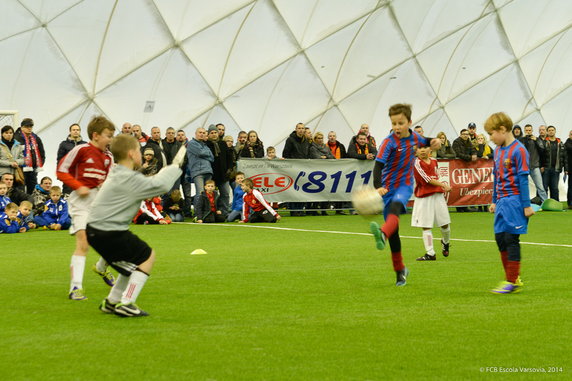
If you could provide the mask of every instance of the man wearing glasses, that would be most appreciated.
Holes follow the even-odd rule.
[[[26,189],[26,193],[31,194],[34,190],[37,184],[37,173],[42,170],[45,160],[45,150],[41,138],[32,132],[34,125],[33,119],[26,118],[21,121],[21,127],[16,130],[14,138],[20,142],[24,147],[24,164],[23,168]]]
[[[469,132],[467,129],[462,129],[461,132],[460,137],[454,140],[452,147],[457,157],[458,158],[469,162],[477,160],[477,153],[471,142]]]

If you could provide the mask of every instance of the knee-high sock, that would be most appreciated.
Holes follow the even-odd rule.
[[[123,293],[121,299],[121,303],[126,304],[135,303],[139,295],[149,276],[145,273],[140,271],[134,271],[129,278],[129,282],[126,289]]]
[[[108,266],[107,262],[102,258],[104,257],[100,257],[96,264],[96,269],[100,272],[105,272]]]
[[[85,266],[86,260],[86,256],[82,256],[73,254],[71,258],[70,271],[71,275],[70,292],[74,287],[79,289],[83,289],[83,277]]]
[[[423,230],[423,241],[425,249],[425,252],[430,255],[434,257],[435,253],[433,245],[433,239],[432,230]]]
[[[441,228],[442,238],[442,239],[445,244],[448,243],[449,243],[450,239],[451,229],[450,231],[450,226],[446,227],[448,228]]]
[[[402,256],[401,252],[392,252],[391,254],[394,271],[402,271],[405,267]]]
[[[381,228],[381,231],[384,233],[387,238],[389,238],[397,231],[399,224],[399,218],[397,215],[393,214],[389,214],[385,222]]]
[[[120,302],[123,294],[129,283],[129,277],[121,274],[118,274],[115,285],[111,289],[109,294],[107,298],[110,303],[115,304]]]
[[[507,271],[508,257],[508,251],[501,251],[500,253],[501,259],[505,273],[505,275]]]
[[[520,267],[520,261],[514,261],[508,260],[506,274],[506,278],[508,282],[515,283],[519,275]]]

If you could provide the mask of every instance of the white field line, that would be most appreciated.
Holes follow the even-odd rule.
[[[371,236],[371,233],[350,232],[321,230],[317,230],[294,228],[290,228],[271,226],[253,225],[244,223],[237,223],[219,224],[215,223],[199,224],[187,222],[172,222],[175,224],[183,224],[201,226],[235,227],[244,228],[252,228],[276,230],[293,231],[315,233],[337,234],[348,235]],[[546,246],[551,247],[561,247],[572,248],[572,245],[568,244],[554,244],[548,243],[526,242],[521,241],[520,243],[524,245]],[[450,241],[469,242],[496,243],[496,240],[485,240],[467,239],[451,238]],[[402,234],[401,238],[414,239],[422,239],[422,236],[403,236]],[[441,240],[438,238],[434,238],[434,240]]]

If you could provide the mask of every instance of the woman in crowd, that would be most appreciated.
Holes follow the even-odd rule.
[[[24,165],[24,155],[23,150],[24,146],[14,139],[14,130],[11,126],[7,125],[1,128],[0,155],[0,175],[7,173],[15,174],[16,169]]]
[[[477,156],[478,158],[487,159],[492,159],[494,155],[492,149],[488,144],[487,140],[484,134],[479,134],[477,137],[476,141],[475,148],[477,152]]]
[[[246,158],[263,158],[265,154],[264,146],[261,140],[260,140],[256,131],[250,130],[247,136],[247,140],[244,147],[240,152],[239,156]]]
[[[441,141],[441,147],[437,152],[437,158],[450,159],[454,159],[456,156],[455,152],[453,151],[452,146],[448,140],[445,133],[440,131],[437,135],[437,136]]]

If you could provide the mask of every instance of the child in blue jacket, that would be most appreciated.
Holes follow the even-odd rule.
[[[45,205],[45,211],[34,219],[37,226],[46,226],[52,230],[68,230],[71,224],[71,219],[69,215],[67,202],[61,199],[62,193],[61,188],[57,186],[53,186],[50,190],[50,200],[47,201]]]

